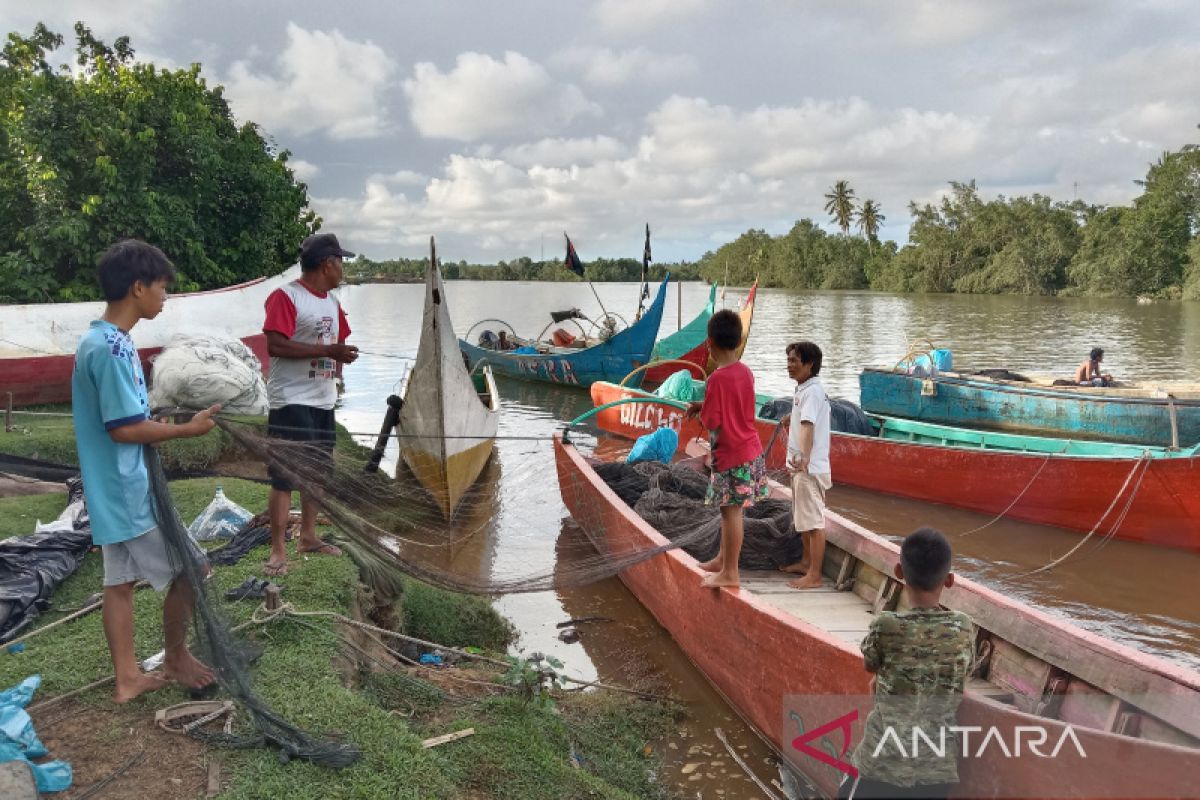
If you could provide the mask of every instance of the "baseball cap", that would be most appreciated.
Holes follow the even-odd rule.
[[[312,234],[305,238],[302,243],[300,253],[300,261],[303,268],[319,266],[326,258],[337,256],[344,257],[354,257],[355,253],[342,249],[336,236],[331,233]]]

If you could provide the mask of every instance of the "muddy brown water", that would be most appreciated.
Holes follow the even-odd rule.
[[[1139,305],[1126,300],[948,296],[904,296],[863,293],[763,291],[745,359],[755,372],[759,390],[786,396],[790,391],[782,353],[787,342],[808,337],[825,349],[823,377],[831,395],[857,400],[859,368],[896,362],[911,339],[926,337],[953,349],[956,364],[1069,375],[1093,345],[1106,348],[1105,368],[1120,377],[1174,379],[1193,377],[1200,352],[1200,303]],[[969,536],[956,535],[990,522],[989,516],[837,486],[829,495],[830,508],[882,534],[900,535],[921,525],[934,525],[953,537],[958,572],[1102,635],[1194,669],[1200,669],[1200,612],[1194,581],[1200,570],[1200,555],[1116,541],[1083,550],[1050,573],[1021,577],[1072,549],[1081,534],[1002,519]],[[623,683],[646,671],[659,673],[673,692],[688,703],[688,716],[666,740],[652,744],[668,763],[664,779],[687,796],[746,798],[761,796],[717,741],[712,729],[722,727],[731,743],[764,780],[774,777],[770,751],[747,729],[647,612],[614,578],[584,588],[498,598],[496,605],[520,630],[519,651],[554,654],[577,677]],[[455,569],[473,574],[509,577],[545,572],[590,550],[560,500],[549,436],[592,406],[587,392],[501,379],[499,387],[504,406],[496,455],[469,524],[480,531],[443,556]],[[375,285],[341,290],[362,357],[347,370],[347,392],[338,411],[339,420],[369,444],[382,419],[386,395],[401,391],[418,344],[423,286]],[[578,306],[590,315],[599,309],[587,288],[575,284],[451,282],[445,294],[459,334],[482,318],[499,317],[525,336],[538,333],[549,320],[549,311]],[[597,285],[606,307],[630,317],[638,294],[635,284]],[[707,296],[704,286],[690,283],[682,290],[683,322],[697,314]],[[559,640],[557,623],[593,615],[614,621],[579,624],[580,640],[569,645]],[[670,288],[662,331],[674,330],[677,318],[676,289]]]

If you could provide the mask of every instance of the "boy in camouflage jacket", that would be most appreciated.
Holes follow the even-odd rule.
[[[875,705],[865,723],[863,739],[852,758],[859,771],[858,778],[844,782],[840,798],[945,798],[958,779],[957,761],[956,714],[973,659],[972,621],[964,614],[939,607],[942,590],[953,585],[950,544],[939,531],[922,527],[904,539],[895,575],[904,581],[909,610],[902,612],[883,612],[878,615],[861,645],[866,670],[874,674]],[[935,746],[914,734],[917,727]]]

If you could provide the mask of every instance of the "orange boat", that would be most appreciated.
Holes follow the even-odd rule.
[[[1197,798],[1195,776],[1200,773],[1200,674],[1117,644],[963,578],[942,594],[945,607],[969,614],[976,626],[977,663],[958,713],[959,727],[982,734],[964,746],[954,797],[1076,798]],[[897,546],[835,514],[826,513],[825,590],[801,592],[786,588],[784,573],[744,573],[741,588],[715,590],[701,587],[702,574],[692,557],[677,549],[625,569],[619,577],[744,719],[826,795],[833,796],[846,771],[845,754],[862,736],[863,706],[869,704],[869,681],[858,645],[879,610],[905,610],[905,600],[892,571],[899,558]],[[599,551],[623,553],[665,545],[668,540],[624,504],[596,473],[593,463],[560,435],[555,440],[556,463],[563,502]],[[852,709],[838,718],[827,715],[840,697]],[[1031,734],[1045,747],[1028,748]],[[787,489],[774,487],[779,497],[788,498]]]
[[[1047,525],[1138,542],[1200,551],[1200,446],[1186,450],[980,431],[872,415],[876,435],[831,434],[830,460],[835,483]],[[595,417],[601,429],[632,439],[665,425],[678,430],[682,442],[702,435],[698,420],[683,421],[682,410],[667,404],[638,402],[601,409]],[[786,442],[774,420],[758,418],[756,425],[767,454],[768,468],[783,468],[786,456]],[[651,398],[649,393],[599,381],[590,388],[596,407],[629,397]]]

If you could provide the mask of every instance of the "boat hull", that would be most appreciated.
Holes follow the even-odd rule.
[[[525,354],[484,349],[462,340],[458,343],[472,369],[482,360],[497,373],[521,379],[549,382],[557,385],[586,388],[596,381],[618,381],[649,361],[661,321],[668,278],[661,283],[656,297],[647,313],[630,327],[618,333],[606,342],[574,352],[558,349],[547,353]]]
[[[802,770],[827,796],[834,796],[842,773],[798,754],[791,744],[800,731],[788,724],[785,710],[808,698],[870,695],[869,678],[857,647],[762,601],[750,592],[734,589],[711,590],[700,586],[704,574],[689,555],[674,549],[622,571],[619,577],[738,713],[796,767]],[[1200,753],[1193,749],[1119,736],[1073,725],[1072,729],[1087,755],[1013,761],[993,749],[960,767],[960,781],[952,797],[1089,798],[1180,796],[1177,776],[1193,774],[1200,765]],[[580,453],[557,438],[555,444],[556,465],[564,503],[599,551],[621,553],[662,546],[667,540],[633,512],[604,484]],[[1154,660],[1091,635],[979,586],[966,587],[964,581],[950,591],[960,608],[986,610],[1016,628],[1028,625],[1043,632],[1048,641],[1060,638],[1093,650],[1101,662],[1112,658],[1127,663]],[[993,726],[1009,735],[1021,726],[1043,726],[1051,742],[1058,741],[1067,726],[1059,720],[1030,715],[981,696],[967,694],[959,711],[959,725]],[[829,542],[894,563],[898,558],[897,547],[834,514],[827,514],[826,529]],[[1189,679],[1167,667],[1175,682]],[[1194,686],[1182,690],[1192,698]],[[1160,664],[1146,666],[1162,672]]]
[[[0,308],[0,402],[7,402],[7,392],[12,392],[15,406],[69,401],[75,348],[92,321],[103,314],[104,302],[83,302],[77,303],[14,305]],[[170,296],[163,313],[152,320],[143,320],[131,332],[147,375],[152,375],[150,360],[178,334],[199,333],[243,341],[258,357],[265,372],[269,365],[266,338],[262,331],[263,307],[268,294],[299,276],[299,267],[294,267],[283,274],[217,290]]]
[[[1173,445],[1172,408],[1176,419],[1178,445],[1191,446],[1200,442],[1200,402],[1193,398],[1175,399],[1153,396],[1148,392],[1031,385],[945,373],[929,380],[885,369],[864,369],[860,375],[860,403],[866,412],[951,425],[1025,431],[1163,446]]]
[[[433,257],[428,265],[421,340],[396,426],[401,457],[447,519],[452,519],[462,498],[475,482],[492,455],[499,417],[500,403],[491,368],[482,366],[479,386],[464,366],[452,325],[437,259]]]
[[[1096,529],[1096,536],[1107,536],[1124,513],[1113,537],[1125,540],[1200,551],[1200,457],[1132,458],[1095,458],[943,446],[834,432],[831,436],[830,459],[834,482],[907,498],[947,505],[1033,523],[1086,532]],[[616,406],[597,413],[597,423],[602,429],[632,439],[665,425],[679,431],[681,444],[704,434],[696,420],[684,420],[682,412],[671,406],[639,403]],[[767,452],[768,469],[784,468],[787,444],[775,421],[758,419],[755,426]],[[598,382],[591,388],[593,403],[598,406],[627,397],[647,397],[647,393]]]

